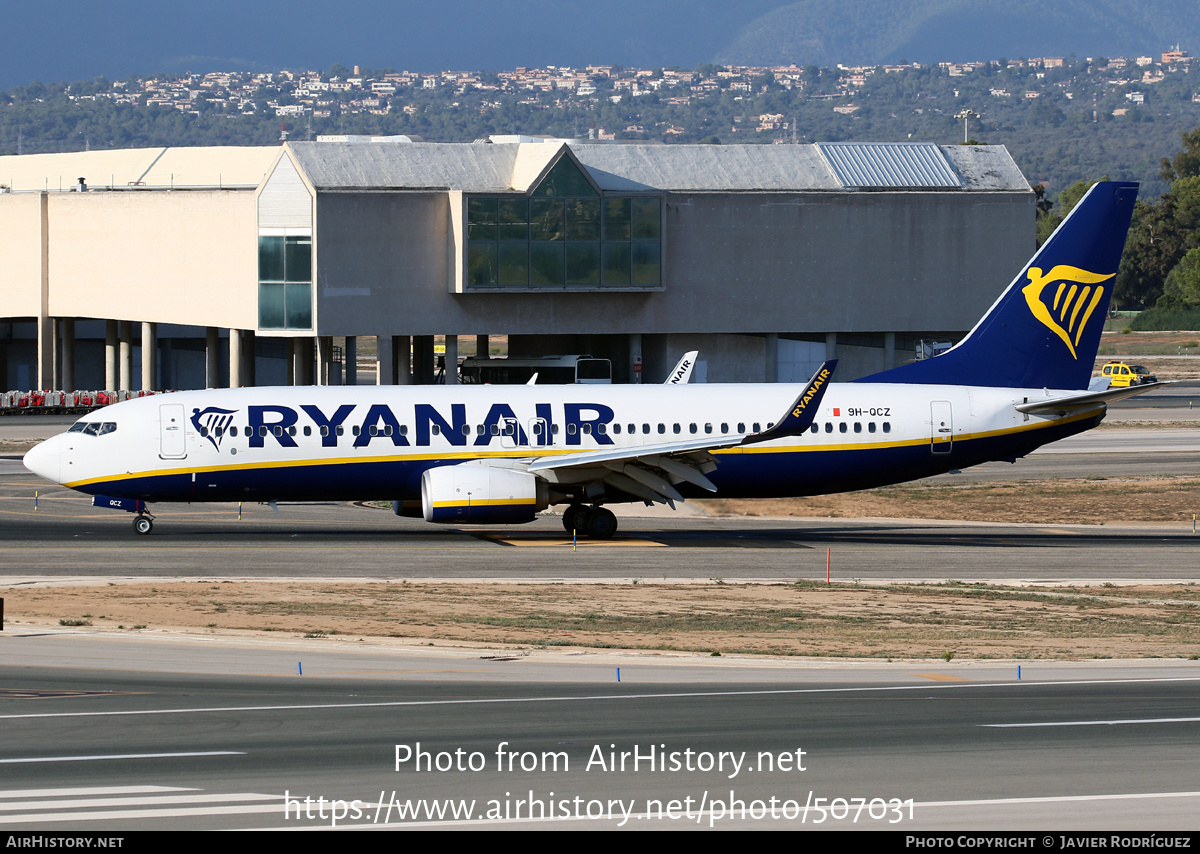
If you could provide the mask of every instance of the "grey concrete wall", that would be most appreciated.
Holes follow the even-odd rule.
[[[450,293],[450,202],[446,193],[320,193],[317,205],[317,335],[343,335],[385,330],[395,334],[604,334],[873,332],[971,328],[1035,248],[1033,194],[950,192],[668,195],[664,211],[664,290],[641,293]]]

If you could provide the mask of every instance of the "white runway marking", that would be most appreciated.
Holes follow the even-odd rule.
[[[1107,726],[1142,724],[1200,722],[1200,717],[1183,717],[1181,718],[1127,719],[1104,720],[1018,723],[996,724],[985,724],[980,726],[994,728],[1021,728],[1054,727]]]
[[[1023,798],[1007,798],[961,801],[927,802],[916,802],[915,807],[976,806],[1082,802],[1171,798],[1200,797],[1200,791],[1184,792],[1132,793],[1120,794],[1098,795],[1058,796]]]
[[[135,759],[180,758],[234,755],[246,755],[242,751],[208,751],[206,752],[183,752],[140,754],[84,755],[76,756],[14,758],[0,759],[0,764],[43,763]]]
[[[562,702],[627,701],[651,699],[685,699],[764,696],[799,696],[806,695],[960,690],[975,688],[1017,687],[1027,691],[1037,687],[1179,683],[1200,681],[1200,676],[1139,679],[1027,681],[931,683],[925,682],[917,685],[749,690],[744,691],[668,692],[567,696],[509,697],[449,700],[424,700],[227,707],[193,707],[187,708],[20,714],[0,715],[0,720],[55,718],[105,717],[212,713],[304,711],[333,709],[423,707]]]
[[[195,794],[196,789],[150,786],[133,786],[65,789],[36,789],[0,791],[0,811],[12,814],[0,815],[0,824],[26,824],[45,822],[91,821],[245,814],[264,814],[281,813],[283,806],[283,796],[257,793]]]

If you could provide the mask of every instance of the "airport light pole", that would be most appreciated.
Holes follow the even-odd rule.
[[[970,119],[976,119],[980,118],[980,115],[970,109],[965,109],[956,114],[955,118],[961,118],[964,122],[964,137],[963,144],[968,144],[968,123]]]

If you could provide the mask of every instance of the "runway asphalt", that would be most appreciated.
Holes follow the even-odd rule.
[[[949,664],[822,662],[537,653],[531,658],[501,661],[472,652],[301,642],[246,645],[216,639],[134,640],[69,633],[13,635],[0,635],[0,723],[7,736],[0,748],[0,826],[7,831],[165,829],[382,827],[636,829],[780,828],[1021,831],[1194,830],[1200,800],[1191,759],[1199,734],[1200,671],[1194,662],[1074,664],[1004,663]]]

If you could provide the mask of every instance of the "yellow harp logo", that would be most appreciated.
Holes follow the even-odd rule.
[[[1116,274],[1100,275],[1070,265],[1056,265],[1044,276],[1040,267],[1031,267],[1028,271],[1029,283],[1022,290],[1031,311],[1035,318],[1058,336],[1066,344],[1074,359],[1078,358],[1075,348],[1078,344],[1090,318],[1104,296],[1104,287],[1091,287],[1112,278]],[[1049,295],[1044,299],[1041,293],[1056,281],[1058,285],[1048,305]]]

